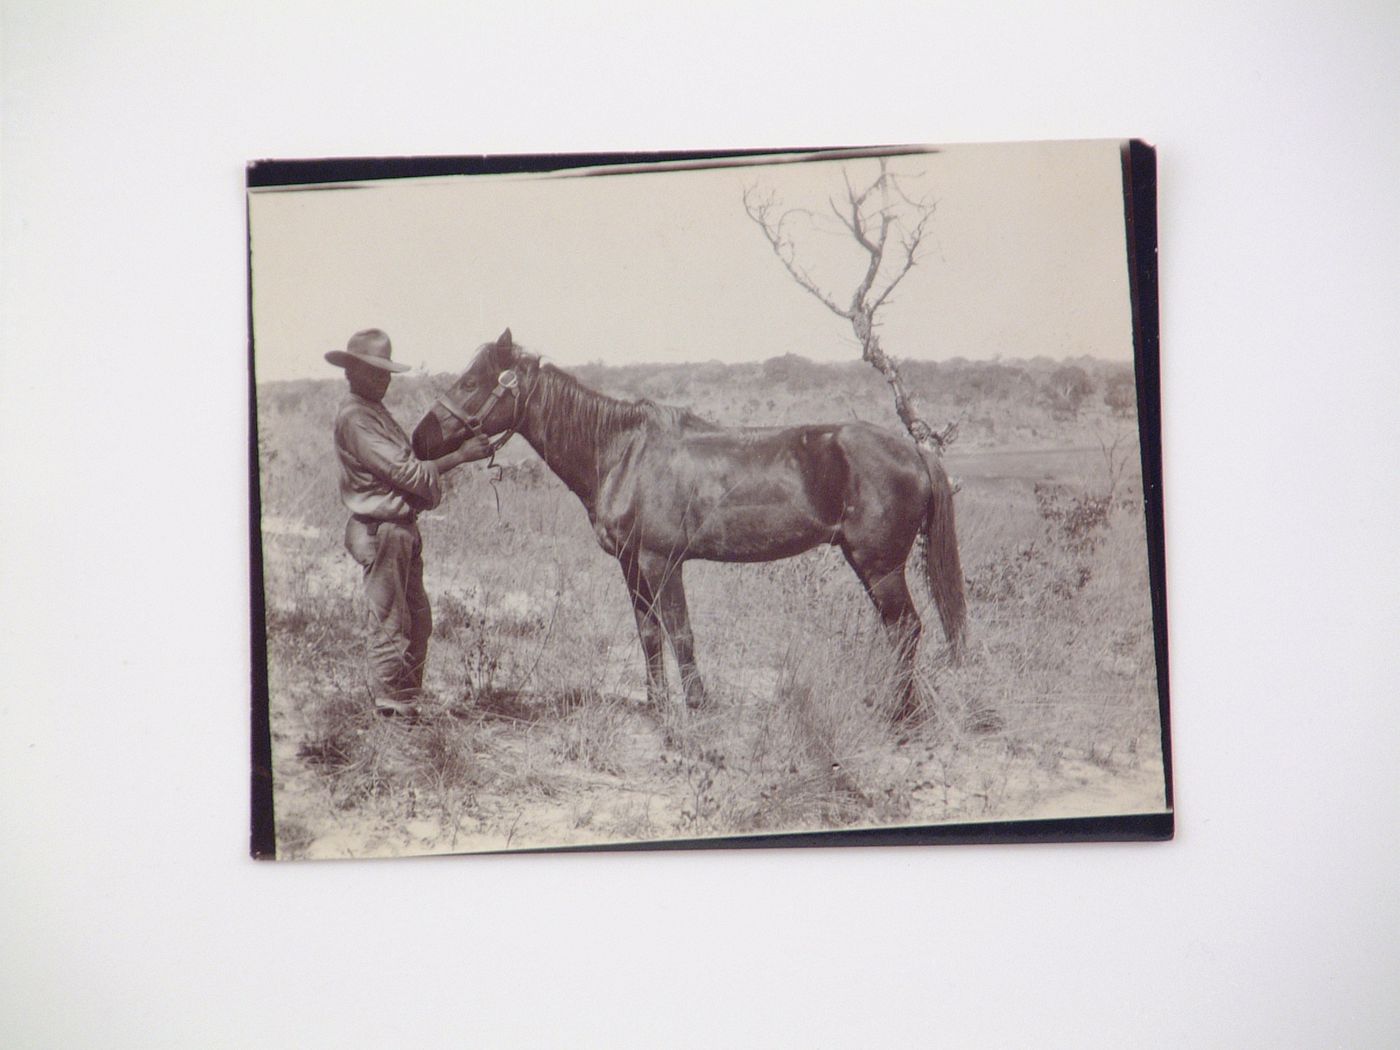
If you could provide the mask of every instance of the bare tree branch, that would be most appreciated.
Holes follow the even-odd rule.
[[[875,213],[880,218],[880,231],[878,237],[872,240],[869,234],[869,220],[863,212],[865,202],[885,177],[886,169],[885,161],[881,159],[881,177],[858,196],[851,186],[847,173],[846,182],[851,205],[852,221],[848,225],[859,244],[866,250],[870,257],[866,273],[852,296],[851,312],[872,312],[867,299],[876,281],[884,259],[884,254],[893,217],[884,207]]]
[[[863,209],[866,200],[877,184],[873,184],[865,192],[857,195],[849,180],[849,173],[842,172],[846,181],[851,217],[845,224],[861,246],[872,255],[877,255],[882,246],[872,243],[869,239]],[[884,163],[882,159],[881,164],[883,172]]]
[[[894,289],[914,267],[918,260],[918,249],[922,241],[927,223],[932,214],[931,210],[922,213],[912,232],[901,241],[904,252],[904,262],[900,270],[893,277],[871,305],[871,311],[878,309],[887,301],[890,294]]]
[[[853,292],[849,307],[842,310],[797,261],[796,246],[786,227],[788,216],[799,213],[792,209],[775,218],[777,203],[774,195],[760,200],[756,186],[745,189],[743,199],[746,213],[760,228],[773,251],[798,285],[820,300],[831,312],[850,321],[861,346],[861,357],[882,373],[891,389],[897,415],[916,442],[939,453],[956,438],[958,424],[953,421],[937,432],[919,416],[896,364],[881,348],[877,332],[877,312],[890,301],[890,294],[917,264],[921,247],[935,204],[911,198],[894,173],[889,172],[887,159],[880,158],[880,174],[859,192],[850,180],[849,171],[842,171],[847,194],[844,202],[828,196],[831,212],[869,257],[865,272]],[[882,290],[875,291],[885,264],[892,230],[905,230],[907,223],[913,223],[897,238],[900,249],[894,273],[886,278]],[[879,192],[879,208],[871,207],[871,197]],[[913,213],[906,221],[904,212]]]
[[[775,221],[770,218],[776,204],[771,197],[765,201],[756,201],[756,189],[751,187],[744,192],[744,206],[751,219],[760,227],[774,252],[798,285],[815,297],[834,313],[850,320],[849,312],[839,307],[796,262],[794,243],[782,232],[786,219],[793,211],[786,212]]]
[[[860,234],[834,198],[829,197],[828,202],[833,213],[844,228],[859,240]]]

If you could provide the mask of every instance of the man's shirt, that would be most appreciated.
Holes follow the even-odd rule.
[[[419,511],[436,507],[443,497],[439,472],[433,464],[417,459],[405,434],[382,404],[351,393],[339,407],[334,428],[335,444],[340,463],[340,494],[345,505],[352,514],[383,520],[409,518]]]

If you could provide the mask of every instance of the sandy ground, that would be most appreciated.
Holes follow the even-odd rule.
[[[481,788],[456,812],[444,812],[433,799],[422,798],[423,812],[390,822],[369,808],[338,808],[321,777],[297,752],[306,728],[288,705],[281,705],[272,725],[278,823],[298,829],[298,839],[286,855],[314,859],[490,851],[631,841],[713,837],[716,833],[693,821],[695,781],[677,776],[675,752],[667,746],[661,726],[645,714],[631,719],[617,759],[625,773],[611,774],[554,761],[542,788],[511,794]],[[1157,813],[1164,810],[1164,777],[1160,753],[1154,750],[1125,763],[1064,759],[1050,768],[1032,755],[1014,755],[998,740],[975,742],[958,750],[950,761],[948,748],[926,731],[892,750],[883,760],[898,768],[891,771],[910,785],[911,825]],[[517,761],[536,743],[516,726],[491,725],[468,761],[482,765]],[[403,733],[425,732],[421,725],[394,730]],[[824,830],[817,825],[789,830]]]

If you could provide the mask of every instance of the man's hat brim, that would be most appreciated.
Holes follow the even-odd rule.
[[[345,368],[352,363],[365,364],[387,372],[396,373],[406,372],[410,370],[409,365],[393,361],[387,358],[357,354],[342,350],[335,350],[327,352],[324,356],[326,360],[337,367]]]

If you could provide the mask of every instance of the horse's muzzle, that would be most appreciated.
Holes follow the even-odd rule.
[[[441,425],[435,410],[430,409],[423,417],[413,431],[411,443],[415,456],[421,460],[435,459],[446,453]]]

